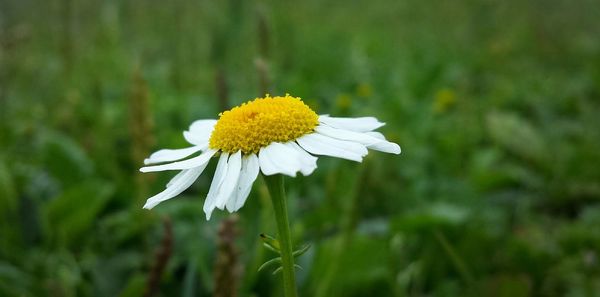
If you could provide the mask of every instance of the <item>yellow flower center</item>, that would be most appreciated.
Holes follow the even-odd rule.
[[[313,131],[318,123],[318,115],[298,98],[287,95],[285,96],[259,98],[236,107],[222,113],[214,128],[209,141],[209,147],[230,153],[240,150],[245,154],[256,153],[262,148],[273,142],[288,142]]]

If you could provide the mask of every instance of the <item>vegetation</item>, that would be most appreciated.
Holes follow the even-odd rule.
[[[591,0],[568,1],[415,1],[225,1],[73,1],[2,0],[0,8],[0,296],[281,296],[280,276],[259,266],[276,255],[263,247],[259,234],[277,234],[272,208],[264,180],[258,180],[245,207],[234,217],[219,211],[207,222],[201,209],[212,175],[206,173],[186,193],[149,211],[141,209],[145,199],[162,189],[171,174],[139,174],[143,158],[157,148],[186,146],[181,133],[195,119],[216,117],[221,110],[267,93],[299,96],[319,113],[341,116],[373,115],[388,123],[381,131],[404,149],[400,156],[371,152],[363,164],[323,157],[312,176],[285,179],[294,243],[312,246],[298,261],[297,280],[300,296],[600,296],[600,2]]]

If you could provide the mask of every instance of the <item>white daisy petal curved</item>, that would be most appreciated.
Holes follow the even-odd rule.
[[[226,205],[228,211],[233,212],[239,210],[244,204],[252,188],[252,186],[258,175],[260,167],[258,158],[255,154],[252,154],[242,157],[242,165],[240,174],[238,182],[233,197],[229,199]]]
[[[387,153],[398,154],[402,153],[401,152],[401,148],[398,144],[386,141],[384,141],[377,143],[366,146],[370,149],[379,151]]]
[[[291,141],[283,144],[289,147],[296,151],[298,154],[297,158],[298,158],[302,166],[299,171],[305,176],[310,175],[317,167],[316,163],[318,158],[311,155],[303,149],[294,141]]]
[[[364,145],[368,145],[376,143],[383,141],[382,140],[363,133],[343,129],[335,128],[325,125],[320,125],[315,127],[315,131],[320,134],[330,137],[342,140],[356,142],[360,143]]]
[[[224,209],[226,204],[231,197],[234,192],[237,186],[241,170],[241,152],[240,150],[235,153],[230,155],[227,165],[227,172],[224,179],[219,191],[218,195],[216,199],[215,206],[220,209]]]
[[[183,131],[184,138],[190,143],[195,145],[207,147],[211,135],[217,120],[198,120],[191,124],[188,131]]]
[[[181,161],[165,164],[164,165],[148,166],[140,168],[140,172],[152,172],[168,170],[182,170],[189,169],[200,166],[208,162],[210,159],[217,151],[212,149],[210,149],[197,156],[193,158]]]
[[[217,198],[222,184],[225,178],[227,171],[227,160],[230,154],[226,153],[222,153],[219,159],[212,182],[211,183],[203,208],[206,215],[206,219],[209,220],[211,216],[212,211],[214,210]]]
[[[146,165],[159,163],[164,162],[169,162],[179,160],[189,156],[203,149],[198,146],[191,147],[180,149],[164,149],[157,151],[150,155],[150,157],[145,159],[144,162]]]
[[[206,131],[212,130],[217,121],[216,119],[203,119],[201,120],[197,120],[192,123],[189,127],[188,131],[195,133],[202,133]]]
[[[372,131],[368,132],[365,132],[365,134],[366,134],[373,137],[384,140],[386,140],[385,136],[381,133],[376,131]]]
[[[196,167],[191,169],[183,170],[180,175],[175,176],[170,186],[163,191],[148,199],[143,208],[147,209],[151,209],[163,201],[170,199],[180,194],[185,190],[190,187],[203,171],[206,167],[207,163],[199,167]]]
[[[365,132],[372,131],[385,125],[385,123],[379,122],[376,118],[372,117],[345,118],[343,117],[331,117],[326,115],[319,116],[319,122],[320,122],[332,127],[337,128],[359,132]]]
[[[397,144],[393,143],[381,138],[372,136],[366,133],[362,133],[329,127],[325,125],[320,125],[315,128],[316,132],[323,135],[342,140],[352,141],[360,143],[366,146],[371,149],[380,151],[388,153],[399,154],[400,152],[400,148]]]
[[[184,131],[183,134],[185,140],[191,144],[198,146],[207,147],[208,145],[208,138],[202,137],[204,136],[197,135],[193,133],[188,131]]]
[[[316,133],[308,134],[296,139],[296,141],[300,146],[311,154],[320,155],[324,155],[342,158],[358,162],[362,162],[362,157],[368,154],[368,152],[364,145],[354,142],[341,140],[333,138]]]
[[[184,177],[187,170],[182,170],[171,179],[167,184],[165,188],[167,188],[177,183],[180,178]],[[207,163],[208,165],[208,162]]]
[[[301,170],[303,166],[297,152],[293,149],[281,143],[274,142],[260,149],[259,154],[259,161],[262,172],[266,175],[271,175],[281,173],[295,178],[297,172]]]

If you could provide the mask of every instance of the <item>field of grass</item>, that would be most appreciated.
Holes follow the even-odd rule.
[[[195,119],[216,117],[223,110],[267,93],[297,95],[319,113],[340,116],[375,116],[388,124],[379,130],[403,148],[400,156],[371,152],[362,164],[324,156],[311,176],[285,179],[295,244],[311,244],[310,250],[298,259],[297,279],[300,296],[600,296],[600,2],[594,0],[504,1],[476,0],[449,1],[383,0],[316,1],[234,0],[224,1],[0,0],[0,296],[282,296],[280,276],[257,268],[274,254],[261,246],[260,233],[276,235],[274,215],[265,184],[259,176],[246,205],[234,216],[217,210],[207,222],[201,209],[215,168],[215,161],[188,191],[150,211],[141,209],[146,199],[164,188],[172,173],[140,174],[143,159],[156,149],[187,147],[181,133]]]

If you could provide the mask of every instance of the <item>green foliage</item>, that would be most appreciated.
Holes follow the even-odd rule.
[[[49,240],[56,242],[60,245],[64,245],[76,248],[85,238],[89,237],[89,233],[94,232],[94,225],[98,216],[103,210],[114,191],[112,186],[104,182],[100,182],[91,180],[93,181],[84,181],[68,189],[44,206],[45,226],[48,228]]]
[[[177,1],[151,5],[137,1],[6,1],[0,8],[0,296],[143,296],[149,287],[149,277],[169,236],[160,223],[169,217],[173,225],[167,264],[157,280],[157,296],[212,296],[219,224],[228,213],[219,212],[207,223],[201,210],[216,164],[211,164],[190,190],[150,211],[141,210],[144,200],[162,189],[174,173],[140,174],[140,154],[152,149],[185,147],[181,132],[195,119],[216,117],[222,105],[234,105],[261,95],[265,83],[272,95],[288,93],[301,97],[319,113],[341,116],[375,116],[387,123],[380,131],[404,148],[400,157],[373,152],[361,164],[321,157],[312,176],[286,179],[294,241],[298,248],[310,241],[311,248],[296,258],[300,296],[598,296],[600,290],[600,104],[600,6],[597,1],[452,1],[448,2],[398,1],[307,1],[292,3],[277,1]],[[235,243],[239,257],[240,296],[280,296],[279,275],[272,276],[275,266],[257,271],[276,254],[264,248],[258,234],[275,234],[274,218],[263,181],[259,178],[245,206],[241,209]]]

